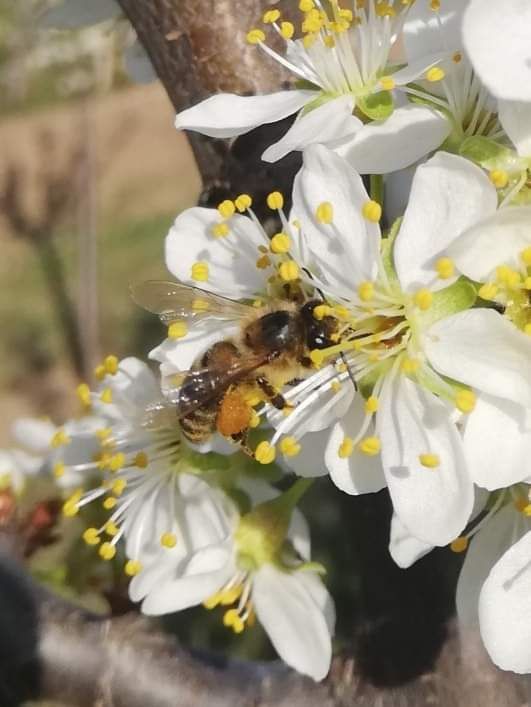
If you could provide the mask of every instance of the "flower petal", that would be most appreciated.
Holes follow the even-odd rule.
[[[467,628],[478,627],[478,602],[482,586],[491,569],[511,546],[517,540],[527,532],[529,524],[516,509],[513,504],[509,503],[494,515],[481,529],[472,540],[460,573],[456,591],[456,607],[460,625]]]
[[[400,568],[405,569],[411,566],[418,560],[427,554],[433,549],[433,545],[424,542],[413,536],[401,522],[398,516],[394,512],[391,522],[389,550],[391,556],[395,562]]]
[[[459,270],[468,277],[476,281],[485,282],[494,272],[497,266],[504,264],[520,267],[519,255],[523,250],[531,245],[531,207],[511,207],[501,209],[488,218],[481,221],[464,232],[448,249],[448,254],[455,262]]]
[[[435,263],[453,241],[465,230],[496,210],[497,204],[496,189],[480,168],[463,158],[440,151],[430,160],[418,168],[413,180],[409,204],[394,246],[394,260],[398,276],[403,289],[409,291],[431,284],[435,276]],[[445,287],[452,283],[448,280],[440,280],[440,288]]]
[[[321,144],[343,138],[354,133],[363,126],[361,121],[352,115],[355,100],[350,96],[343,96],[327,101],[322,105],[299,116],[282,139],[268,148],[262,155],[262,159],[267,162],[275,162],[294,150],[302,150],[309,145],[317,143]]]
[[[322,680],[329,671],[332,649],[330,632],[323,606],[319,606],[314,599],[314,591],[307,588],[305,575],[310,574],[304,571],[290,572],[283,572],[266,563],[257,571],[254,577],[252,596],[258,619],[268,634],[273,646],[284,661],[298,671],[311,677],[315,680]]]
[[[525,0],[504,0],[502,5],[496,0],[471,0],[464,15],[462,32],[465,48],[475,69],[482,81],[495,96],[501,99],[531,101],[531,4]],[[496,37],[496,50],[492,48],[493,37]]]
[[[265,236],[250,218],[236,214],[228,221],[229,233],[226,237],[215,237],[211,229],[222,220],[217,210],[197,207],[188,209],[178,216],[166,239],[165,250],[166,265],[172,274],[180,281],[234,299],[251,298],[259,291],[264,288],[267,275],[256,267],[256,261],[261,254],[258,250],[259,245],[267,245]],[[203,282],[196,282],[192,276],[192,266],[198,262],[205,262],[208,267],[208,279]]]
[[[469,518],[473,503],[473,486],[467,474],[461,438],[446,406],[439,398],[421,388],[403,375],[386,376],[380,399],[380,407],[377,417],[377,432],[381,440],[383,466],[395,512],[408,531],[420,540],[433,545],[444,545],[459,535]],[[440,465],[433,469],[423,466],[419,457],[423,454],[438,455]]]
[[[424,2],[414,3],[409,11],[404,24],[403,35],[406,54],[409,62],[418,60],[425,56],[438,51],[450,52],[461,48],[461,39],[460,28],[466,3],[461,0],[445,0],[436,12],[430,7],[430,3]]]
[[[329,435],[329,431],[325,429],[317,432],[312,432],[306,433],[300,442],[301,450],[296,456],[290,457],[282,457],[283,465],[299,476],[309,478],[324,476],[328,473],[323,455],[323,450]]]
[[[451,130],[451,125],[448,119],[439,112],[424,106],[408,105],[394,110],[391,116],[384,121],[370,123],[362,127],[353,137],[343,141],[335,151],[347,160],[351,166],[361,174],[385,174],[405,168],[441,146]]]
[[[49,420],[42,420],[34,418],[19,418],[13,423],[12,430],[12,434],[17,443],[35,454],[46,454],[50,449],[50,444],[53,436],[57,429],[55,425]]]
[[[303,167],[295,179],[293,193],[293,207],[309,247],[317,257],[322,273],[329,283],[345,296],[351,295],[357,284],[365,280],[372,280],[375,276],[380,232],[378,224],[365,220],[362,214],[362,207],[369,199],[360,176],[354,172],[347,162],[324,146],[314,145],[304,150]],[[316,211],[319,205],[328,202],[333,207],[333,221],[330,225],[317,222]]]
[[[531,452],[531,430],[525,428],[526,409],[505,400],[486,395],[481,395],[472,414],[468,416],[464,436],[465,452],[470,473],[474,482],[480,486],[490,490],[504,488],[527,479],[531,474],[529,463]]]
[[[531,532],[527,532],[520,540],[510,547],[492,569],[481,590],[479,601],[479,618],[481,635],[485,646],[492,660],[501,668],[519,673],[531,673],[531,653],[529,649],[531,642]]]
[[[431,326],[424,342],[424,350],[432,366],[442,374],[492,395],[517,403],[527,408],[531,408],[531,338],[518,330],[513,324],[492,309],[471,309],[440,320]]]
[[[531,102],[513,101],[506,101],[500,100],[498,103],[498,114],[500,122],[505,131],[515,147],[519,156],[524,157],[531,157]]]
[[[326,446],[324,457],[331,479],[338,488],[347,493],[354,495],[377,492],[386,486],[386,480],[384,476],[380,457],[367,456],[356,449],[350,457],[340,457],[338,452],[345,437],[355,437],[363,422],[365,416],[364,405],[364,400],[361,395],[357,395],[346,414],[332,427]],[[366,436],[374,435],[372,422]]]
[[[223,93],[215,95],[179,113],[176,118],[175,125],[177,129],[193,130],[211,137],[223,138],[232,137],[244,134],[262,124],[276,122],[296,112],[306,104],[315,98],[317,92],[305,90],[289,90],[266,95],[250,96],[244,97],[232,94]]]

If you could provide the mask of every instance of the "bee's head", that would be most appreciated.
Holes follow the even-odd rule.
[[[324,303],[319,300],[311,300],[303,305],[301,309],[301,316],[305,329],[305,344],[310,351],[316,349],[323,349],[333,345],[333,340],[332,336],[337,332],[338,320],[332,316],[325,316],[320,319],[316,319],[314,315],[314,309],[319,305]]]

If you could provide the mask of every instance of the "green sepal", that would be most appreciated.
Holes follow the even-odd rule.
[[[364,97],[357,98],[357,108],[367,117],[374,121],[382,121],[388,118],[393,113],[394,107],[394,101],[391,91],[381,91]]]
[[[306,79],[300,79],[294,82],[295,88],[298,90],[310,90],[318,92],[322,90],[320,86]]]
[[[433,300],[431,305],[427,310],[419,312],[417,316],[422,329],[426,329],[439,320],[467,309],[473,307],[477,298],[476,286],[466,277],[460,277],[453,285],[433,293]]]
[[[491,139],[481,136],[471,136],[462,141],[459,148],[459,154],[486,169],[490,170],[499,169],[510,173],[519,172],[526,169],[528,161],[519,157],[515,151]]]
[[[300,112],[300,115],[303,116],[320,107],[326,103],[338,97],[334,94],[320,92],[315,98],[304,105]]]

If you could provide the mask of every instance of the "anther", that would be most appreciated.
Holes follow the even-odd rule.
[[[118,371],[119,365],[119,360],[117,356],[113,355],[108,355],[104,360],[103,365],[107,374],[111,375],[115,375]]]
[[[508,173],[504,170],[498,169],[489,171],[489,179],[497,189],[502,189],[506,187],[508,183],[509,179]]]
[[[284,281],[289,282],[298,279],[299,275],[299,267],[295,261],[291,260],[282,263],[279,267],[279,272],[280,276]]]
[[[470,413],[474,410],[476,403],[476,397],[475,393],[471,390],[467,389],[461,389],[456,395],[455,400],[455,404],[458,410],[466,414]]]
[[[117,504],[117,499],[114,497],[109,497],[104,500],[104,501],[102,505],[105,510],[112,510]]]
[[[430,82],[436,82],[441,81],[445,77],[445,73],[443,69],[439,67],[431,67],[426,73],[425,78]]]
[[[224,222],[220,222],[222,223],[217,223],[212,226],[212,234],[217,238],[221,238],[225,237],[229,235],[230,231],[228,224]]]
[[[101,392],[100,397],[100,401],[103,403],[107,404],[111,404],[113,400],[112,388],[107,387]]]
[[[301,446],[298,442],[295,437],[289,436],[282,439],[279,445],[280,450],[283,455],[289,457],[293,457],[299,454],[301,450]]]
[[[87,545],[94,546],[99,544],[100,542],[99,532],[98,529],[92,527],[85,530],[82,537],[84,541]]]
[[[191,276],[193,280],[203,282],[207,281],[209,276],[209,267],[207,263],[199,261],[193,264],[191,270]]]
[[[478,293],[479,297],[486,300],[493,300],[496,296],[498,292],[498,288],[496,284],[492,283],[486,283],[479,288]]]
[[[266,441],[261,441],[258,445],[255,451],[255,459],[260,463],[265,465],[273,462],[276,456],[276,451],[275,447]]]
[[[177,539],[175,534],[170,532],[166,532],[161,535],[160,541],[160,545],[168,549],[171,549],[175,547],[177,543]]]
[[[185,321],[176,321],[169,325],[167,334],[169,339],[176,340],[180,339],[186,336],[188,332],[188,328]]]
[[[426,288],[422,288],[416,292],[414,296],[414,302],[418,308],[424,311],[430,308],[432,304],[433,300],[433,295],[431,291]]]
[[[259,44],[265,41],[265,33],[261,30],[256,28],[251,30],[247,34],[246,39],[249,44],[254,45]]]
[[[148,464],[148,457],[146,453],[144,452],[138,452],[135,457],[134,460],[134,465],[139,468],[146,468]]]
[[[265,12],[262,19],[265,24],[271,24],[276,22],[280,18],[281,14],[279,10],[273,9],[275,10],[269,10]]]
[[[379,438],[372,436],[371,437],[367,437],[360,442],[358,446],[359,450],[364,454],[368,456],[374,456],[380,453],[381,445]]]
[[[376,413],[379,407],[379,402],[378,398],[374,396],[371,396],[366,400],[365,405],[365,410],[367,414],[372,414]]]
[[[267,203],[268,207],[272,210],[279,210],[283,208],[284,204],[284,200],[283,196],[280,192],[276,191],[269,194],[267,198]]]
[[[125,574],[131,577],[138,575],[142,571],[142,567],[141,563],[137,560],[129,560],[126,564],[124,568]]]
[[[354,450],[354,445],[353,440],[349,437],[345,437],[342,441],[339,447],[338,452],[338,456],[341,458],[349,458],[353,454]]]
[[[464,552],[467,548],[469,543],[467,536],[459,536],[450,543],[450,549],[455,553],[460,553]]]
[[[62,429],[58,429],[54,434],[51,440],[50,444],[52,448],[58,448],[69,444],[71,440],[67,433]]]
[[[527,267],[531,267],[531,247],[527,247],[529,248],[524,249],[520,254],[521,259],[523,262]]]
[[[423,466],[427,468],[434,469],[440,466],[440,458],[437,454],[429,453],[421,454],[418,456],[420,462]]]
[[[358,287],[358,295],[361,301],[368,302],[372,300],[374,296],[374,285],[371,281],[366,281],[361,283]]]
[[[453,260],[447,257],[443,257],[438,259],[435,265],[435,268],[439,278],[442,279],[448,279],[454,276],[455,270],[455,266]]]
[[[287,253],[290,249],[291,245],[291,241],[288,235],[284,233],[276,233],[272,238],[270,244],[270,248],[273,253],[278,254],[283,254]]]
[[[317,222],[323,224],[328,225],[332,223],[334,214],[333,205],[329,202],[323,202],[319,204],[316,210],[316,218]]]
[[[294,26],[291,22],[283,21],[280,25],[280,33],[283,38],[287,40],[291,39],[293,37],[295,30]]]
[[[91,406],[91,395],[89,386],[85,383],[82,383],[77,387],[76,392],[78,397],[83,406],[87,408]]]
[[[380,86],[383,90],[390,91],[394,89],[396,84],[395,83],[394,79],[390,76],[384,76],[380,78]]]
[[[56,479],[58,479],[64,476],[65,472],[65,467],[64,463],[60,462],[58,462],[53,465],[53,474]]]
[[[229,200],[225,200],[218,205],[217,209],[222,218],[227,219],[231,218],[235,214],[236,207],[233,201]]]
[[[104,542],[99,549],[99,554],[104,560],[109,561],[114,558],[116,554],[116,550],[115,546],[108,542]]]
[[[235,200],[235,205],[237,209],[241,214],[251,207],[252,203],[252,198],[247,194],[240,194]]]
[[[365,219],[371,222],[376,223],[380,221],[382,213],[382,209],[381,205],[377,202],[373,200],[369,200],[363,205],[362,210],[362,214]]]

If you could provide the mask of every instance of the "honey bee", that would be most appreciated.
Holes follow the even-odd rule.
[[[239,335],[215,343],[193,364],[192,369],[179,375],[179,385],[167,391],[165,399],[155,406],[155,410],[166,410],[171,406],[177,413],[177,417],[184,436],[193,443],[204,442],[215,432],[240,443],[247,453],[246,439],[253,414],[250,398],[258,396],[279,409],[285,409],[286,402],[280,391],[288,383],[308,376],[312,367],[309,351],[330,346],[338,323],[333,316],[325,316],[318,320],[314,317],[314,308],[323,301],[314,299],[301,304],[287,301],[277,301],[260,308],[221,297],[195,287],[164,281],[147,281],[132,288],[133,299],[145,309],[157,315],[166,326],[176,321],[195,322],[209,318],[235,323],[239,329]]]

